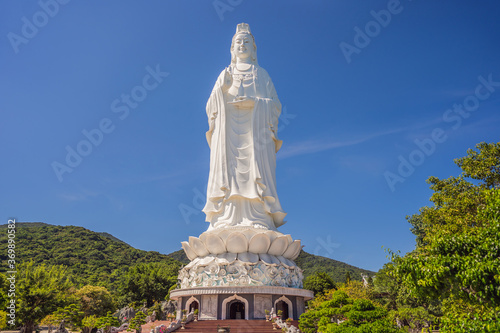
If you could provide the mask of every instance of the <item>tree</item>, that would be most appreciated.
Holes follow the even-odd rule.
[[[130,323],[129,328],[127,331],[135,330],[136,332],[137,333],[141,333],[142,329],[142,324],[143,326],[146,322],[145,320],[146,316],[142,311],[138,311],[135,316],[135,317],[130,320]]]
[[[54,313],[54,317],[58,323],[63,321],[68,325],[72,331],[74,331],[81,327],[81,323],[84,316],[84,314],[76,304],[71,304],[65,307],[57,309]]]
[[[375,333],[390,333],[405,332],[399,329],[387,318],[388,312],[383,307],[375,305],[371,300],[365,299],[353,299],[349,297],[347,293],[341,290],[336,290],[332,295],[330,300],[324,301],[314,308],[305,313],[300,316],[299,327],[305,333],[321,332],[342,333],[362,333],[366,332]]]
[[[76,291],[75,296],[77,297],[85,316],[89,316],[93,315],[102,316],[109,311],[114,311],[116,307],[115,303],[111,294],[105,287],[86,285]]]
[[[349,271],[347,271],[345,277],[345,283],[348,284],[351,282],[351,276]]]
[[[82,321],[82,333],[90,333],[92,330],[93,329],[97,327],[98,323],[98,319],[95,315],[91,315],[91,316],[84,317]]]
[[[62,266],[47,266],[43,264],[38,266],[31,262],[18,264],[16,277],[17,289],[16,295],[17,299],[17,307],[16,318],[24,327],[24,332],[28,333],[32,332],[35,324],[64,304],[72,286],[66,267]]]
[[[179,267],[177,263],[148,263],[146,264],[139,264],[129,268],[128,272],[123,277],[121,289],[127,303],[136,302],[142,302],[146,301],[148,307],[152,306],[155,301],[160,301],[164,300],[168,293],[170,288],[177,283],[177,278]]]
[[[335,288],[335,283],[331,277],[327,273],[321,272],[317,272],[314,274],[309,276],[305,279],[303,284],[303,288],[313,291],[315,295],[317,295],[324,292]]]
[[[394,265],[393,276],[407,288],[414,297],[441,300],[443,313],[441,320],[441,332],[497,332],[500,324],[500,294],[500,247],[500,156],[500,143],[493,144],[481,143],[475,146],[477,150],[468,150],[468,155],[454,161],[462,170],[462,175],[442,180],[431,176],[428,181],[434,192],[431,199],[435,206],[422,208],[418,214],[408,218],[413,227],[412,231],[418,237],[416,250],[402,257],[393,253],[392,258]]]
[[[103,329],[101,330],[105,333],[111,332],[110,331],[112,326],[113,327],[118,327],[120,326],[119,322],[117,318],[113,316],[111,312],[108,312],[106,316],[100,317],[97,319],[96,324],[97,328]],[[87,326],[90,323],[86,322]]]
[[[435,317],[422,307],[412,307],[404,306],[390,312],[389,317],[392,322],[396,322],[399,326],[404,327],[408,327],[413,332],[422,332],[424,328],[428,328],[432,326],[435,320]]]
[[[375,300],[384,306],[387,310],[397,310],[401,308],[408,309],[423,307],[431,315],[441,315],[440,307],[441,301],[427,297],[421,297],[417,298],[416,295],[411,293],[409,289],[394,276],[394,263],[387,263],[377,273],[374,281],[373,296]]]
[[[40,325],[47,326],[48,328],[48,333],[51,333],[53,329],[57,327],[60,323],[60,322],[53,313],[52,315],[48,315],[41,320]]]

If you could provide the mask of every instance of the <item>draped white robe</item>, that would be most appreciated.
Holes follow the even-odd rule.
[[[254,97],[255,101],[253,109],[241,110],[226,102],[234,97],[222,91],[225,70],[219,75],[206,107],[209,125],[206,137],[211,150],[210,157],[210,170],[207,191],[207,201],[203,211],[206,215],[206,221],[211,223],[209,229],[236,226],[251,226],[274,230],[285,223],[284,218],[286,214],[282,209],[277,194],[275,173],[276,169],[276,154],[283,142],[277,138],[278,120],[281,110],[281,105],[272,82],[267,72],[257,65],[253,65],[253,79],[246,92],[246,96]],[[232,73],[234,69],[230,66],[227,70]],[[235,80],[237,75],[231,74]]]

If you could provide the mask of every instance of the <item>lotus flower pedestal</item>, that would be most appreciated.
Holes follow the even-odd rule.
[[[300,241],[276,231],[246,227],[236,227],[204,232],[198,238],[190,237],[188,242],[183,242],[182,247],[191,262],[179,271],[180,288],[171,292],[171,298],[176,299],[178,303],[178,314],[183,308],[189,312],[193,309],[199,308],[199,320],[216,319],[265,319],[265,310],[285,310],[290,318],[297,319],[304,310],[304,302],[314,296],[311,291],[302,289],[303,272],[294,262],[302,247]]]

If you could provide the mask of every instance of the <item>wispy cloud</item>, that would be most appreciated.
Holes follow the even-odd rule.
[[[340,140],[324,139],[312,139],[293,144],[283,149],[278,155],[278,160],[301,155],[314,153],[322,151],[356,145],[360,144],[379,137],[400,132],[407,131],[409,127],[403,127],[362,136],[355,139]]]
[[[443,122],[442,117],[440,116],[413,123],[408,125],[369,134],[359,134],[357,138],[352,138],[352,134],[349,138],[336,138],[334,139],[330,138],[324,139],[326,138],[311,139],[286,146],[278,153],[278,159],[283,159],[291,157],[314,153],[333,149],[357,145],[384,136],[398,133],[409,132],[413,132],[435,126]]]

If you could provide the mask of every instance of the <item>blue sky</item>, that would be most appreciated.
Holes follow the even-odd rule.
[[[259,64],[269,72],[284,108],[279,135],[284,142],[278,155],[277,178],[279,199],[288,215],[281,231],[303,241],[304,250],[376,271],[388,260],[382,246],[404,253],[413,249],[416,242],[404,217],[429,204],[431,192],[425,181],[430,175],[445,178],[460,173],[453,161],[479,142],[499,142],[500,122],[500,19],[499,1],[280,1],[219,0],[215,1],[39,1],[2,1],[0,5],[0,91],[0,209],[2,224],[12,217],[20,221],[39,221],[59,225],[74,225],[112,234],[139,249],[169,253],[180,249],[180,242],[204,232],[208,226],[202,213],[209,165],[209,149],[204,136],[208,126],[204,107],[219,72],[230,63],[229,48],[237,23],[248,22],[257,42]],[[67,158],[68,149],[86,156]]]

